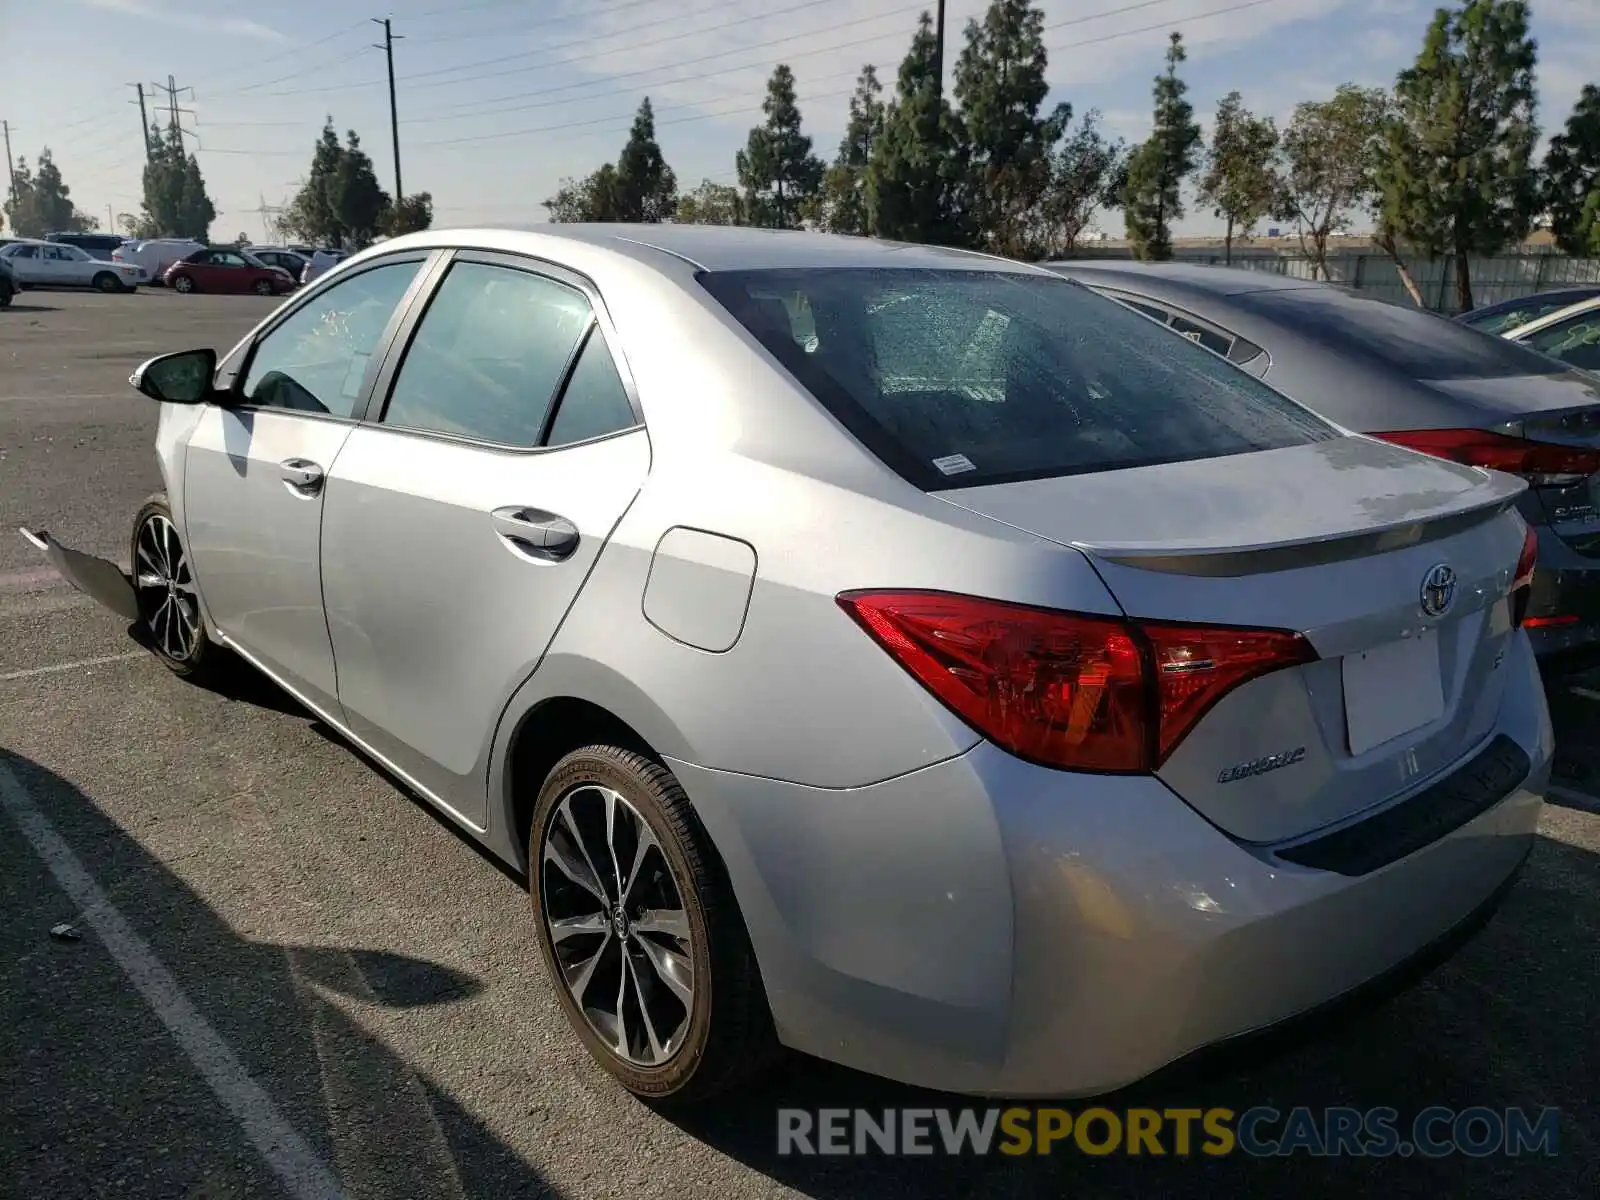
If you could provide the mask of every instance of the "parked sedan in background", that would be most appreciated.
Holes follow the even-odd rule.
[[[1525,519],[1548,534],[1540,538],[1539,563],[1527,622],[1536,650],[1545,656],[1594,646],[1600,635],[1600,380],[1516,344],[1409,306],[1392,305],[1334,287],[1262,272],[1219,267],[1076,260],[1051,267],[1160,321],[1347,428],[1452,460],[1518,474],[1532,486],[1518,502]]]
[[[1546,291],[1477,308],[1455,316],[1454,321],[1490,333],[1507,334],[1520,327],[1582,301],[1600,297],[1600,284],[1575,286]]]
[[[149,360],[132,382],[161,406],[155,449],[167,490],[132,516],[129,577],[40,533],[28,534],[67,575],[139,624],[176,674],[215,679],[239,652],[528,880],[538,950],[573,1033],[621,1084],[646,1097],[700,1100],[750,1079],[780,1043],[917,1085],[1008,1096],[1103,1094],[1205,1045],[1290,1018],[1400,967],[1492,908],[1533,844],[1554,748],[1546,701],[1522,623],[1535,539],[1514,508],[1521,481],[1346,433],[1245,373],[1049,271],[987,256],[807,233],[675,225],[554,225],[538,231],[429,231],[370,247],[269,317],[221,360],[207,348]]]
[[[1600,295],[1555,311],[1521,326],[1504,335],[1515,342],[1556,358],[1574,367],[1600,373]]]
[[[310,261],[308,256],[286,247],[249,245],[242,248],[245,252],[269,266],[280,268],[289,273],[296,282],[300,281],[305,268]]]
[[[169,267],[163,281],[180,294],[194,292],[271,295],[280,295],[295,289],[296,281],[282,268],[270,266],[244,251],[229,249],[202,249],[191,254]]]
[[[106,292],[133,291],[144,278],[140,268],[131,264],[103,261],[74,246],[30,239],[14,242],[0,248],[0,256],[6,259],[17,282],[28,287],[61,288],[87,287]]]

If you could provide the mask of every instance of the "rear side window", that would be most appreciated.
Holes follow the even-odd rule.
[[[1437,381],[1547,374],[1562,370],[1559,365],[1510,341],[1408,306],[1354,296],[1331,287],[1310,287],[1234,295],[1232,303],[1252,310],[1282,328],[1348,357],[1378,362],[1414,380]]]
[[[1505,334],[1567,306],[1572,301],[1561,299],[1551,301],[1533,302],[1481,315],[1465,318],[1461,323],[1488,333]]]
[[[592,317],[588,300],[579,290],[529,272],[465,261],[452,266],[426,311],[406,353],[382,419],[384,424],[526,448],[536,447],[551,403]]]
[[[546,443],[550,447],[559,447],[629,429],[637,423],[617,368],[604,338],[596,327],[592,327],[564,389]]]
[[[1003,272],[890,269],[823,269],[705,274],[700,281],[808,390],[879,457],[913,483],[930,490],[1239,454],[1329,439],[1339,434],[1314,415],[1215,357],[1119,305],[1063,279]]]
[[[1567,319],[1529,336],[1523,344],[1560,360],[1567,365],[1600,372],[1600,307]]]

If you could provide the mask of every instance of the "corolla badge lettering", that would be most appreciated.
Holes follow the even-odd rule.
[[[1224,784],[1261,775],[1275,770],[1294,765],[1302,761],[1306,753],[1306,747],[1302,746],[1290,751],[1286,751],[1237,764],[1221,771],[1216,779],[1219,784]]]
[[[1457,588],[1456,572],[1448,564],[1439,563],[1430,568],[1423,579],[1420,591],[1420,606],[1423,613],[1430,617],[1442,617],[1453,604]]]

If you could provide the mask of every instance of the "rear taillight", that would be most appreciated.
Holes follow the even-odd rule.
[[[1524,624],[1538,553],[1538,540],[1534,528],[1530,526],[1526,528],[1523,544],[1516,567],[1510,594],[1513,627],[1519,627]]]
[[[1015,755],[1051,767],[1107,773],[1146,773],[1161,764],[1211,707],[1239,685],[1269,672],[1315,659],[1315,652],[1303,636],[1283,631],[1181,625],[1061,612],[949,593],[924,591],[866,591],[841,594],[837,602],[915,679],[983,736]]]
[[[1434,456],[1465,464],[1516,474],[1542,484],[1558,484],[1576,482],[1600,470],[1600,450],[1533,441],[1487,431],[1470,429],[1433,429],[1375,433],[1374,437]]]

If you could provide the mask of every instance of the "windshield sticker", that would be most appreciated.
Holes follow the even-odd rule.
[[[964,454],[957,454],[932,459],[933,465],[945,475],[952,475],[972,471],[977,469],[974,463]]]

